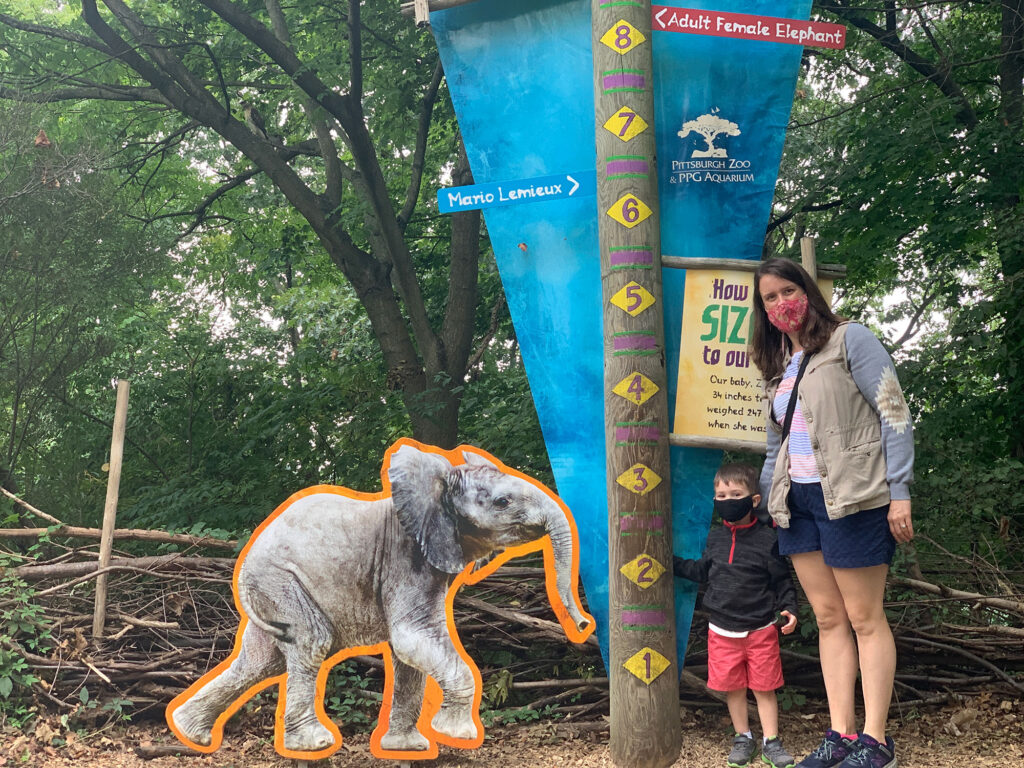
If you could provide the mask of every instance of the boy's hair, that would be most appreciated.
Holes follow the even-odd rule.
[[[725,463],[720,466],[714,478],[714,484],[723,483],[731,483],[745,487],[753,495],[759,493],[759,472],[753,465],[738,463]]]

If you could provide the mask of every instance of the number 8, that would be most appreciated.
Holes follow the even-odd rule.
[[[628,48],[632,42],[630,34],[631,30],[629,26],[621,25],[614,30],[617,36],[615,42],[616,47],[621,49]]]

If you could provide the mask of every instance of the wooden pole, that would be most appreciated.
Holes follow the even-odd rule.
[[[425,2],[422,0],[410,0],[400,5],[400,13],[404,16],[415,16],[417,12],[417,5],[423,4],[429,12],[444,10],[468,4],[478,0],[429,0]]]
[[[815,241],[812,237],[802,237],[800,241],[802,266],[816,282],[818,277],[817,271]]]
[[[650,2],[610,3],[605,0],[592,0],[592,37],[598,182],[598,210],[604,322],[607,495],[609,504],[610,747],[613,763],[631,768],[661,768],[677,761],[681,743],[671,541],[671,486],[657,184],[651,42]]]
[[[107,490],[102,525],[98,568],[103,569],[109,565],[112,549],[115,525],[127,414],[129,389],[129,381],[119,378],[117,385],[117,393],[109,462]],[[94,639],[101,639],[105,620],[107,589],[107,573],[97,577],[92,633]]]

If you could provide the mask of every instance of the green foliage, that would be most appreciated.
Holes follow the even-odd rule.
[[[777,695],[779,707],[786,712],[803,707],[807,703],[807,698],[805,694],[795,691],[792,687],[787,686],[778,691]]]
[[[50,646],[51,635],[41,607],[32,602],[34,591],[21,579],[14,574],[13,566],[22,564],[7,556],[0,554],[0,712],[10,724],[20,728],[34,715],[28,705],[30,699],[29,690],[38,680],[30,670],[21,649],[38,655],[47,652]]]
[[[558,718],[557,705],[547,705],[542,707],[534,708],[527,706],[499,710],[495,709],[486,709],[481,711],[481,720],[486,728],[492,727],[496,725],[505,725],[519,723],[529,723],[538,721]]]
[[[379,681],[361,673],[354,662],[346,660],[333,667],[328,680],[325,698],[325,708],[329,716],[343,724],[348,729],[359,731],[370,730],[376,723],[383,695],[373,687],[379,685]]]
[[[849,273],[837,286],[838,311],[875,329],[891,349],[915,420],[916,461],[914,495],[915,529],[964,556],[980,548],[1010,568],[1019,562],[1017,541],[1024,526],[1024,501],[1017,492],[1024,449],[1024,377],[1020,376],[1024,350],[1024,295],[1021,291],[1024,245],[1024,219],[1019,184],[1024,172],[1021,116],[1012,106],[1022,93],[1019,78],[1011,86],[1000,73],[1004,29],[1001,4],[940,3],[922,7],[893,3],[885,9],[867,2],[816,4],[821,17],[848,26],[845,51],[808,51],[797,92],[776,198],[776,224],[769,233],[768,250],[795,256],[801,235],[815,236],[819,262],[846,264]],[[915,66],[877,38],[886,28],[917,57]],[[928,64],[945,73],[943,82],[921,76]],[[918,551],[930,557],[927,542]]]

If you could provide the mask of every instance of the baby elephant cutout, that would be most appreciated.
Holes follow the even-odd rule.
[[[341,732],[325,713],[323,702],[329,669],[349,656],[381,654],[385,662],[385,690],[377,726],[370,740],[375,757],[404,760],[436,757],[439,743],[462,748],[477,748],[484,738],[479,713],[482,685],[480,672],[459,641],[453,617],[453,597],[462,584],[478,582],[509,559],[543,549],[548,598],[569,639],[580,644],[594,631],[594,619],[582,610],[578,595],[578,540],[575,524],[565,504],[541,483],[510,468],[483,451],[466,445],[450,452],[402,438],[386,452],[382,469],[383,493],[367,494],[336,486],[315,486],[298,492],[277,508],[255,531],[236,562],[233,581],[235,602],[241,617],[231,656],[170,702],[166,714],[171,730],[184,744],[200,752],[211,753],[221,745],[225,723],[250,697],[273,684],[279,686],[274,748],[284,757],[311,760],[327,757],[341,747]]]

